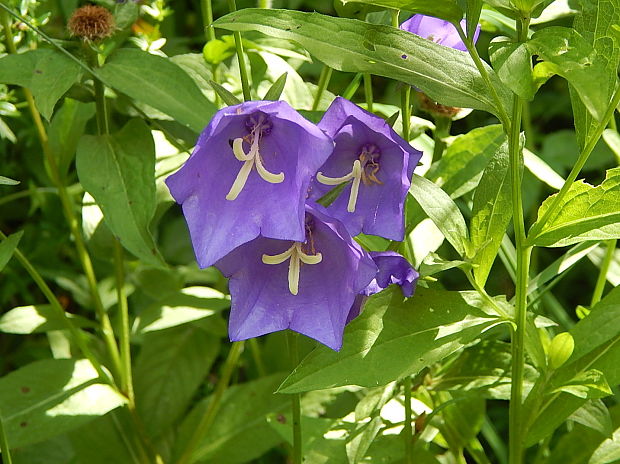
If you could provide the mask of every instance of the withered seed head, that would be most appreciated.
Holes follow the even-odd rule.
[[[113,16],[106,8],[100,6],[90,5],[85,5],[75,10],[70,18],[68,22],[68,28],[72,36],[76,36],[84,40],[94,41],[103,39],[112,35],[114,31],[115,24]]]

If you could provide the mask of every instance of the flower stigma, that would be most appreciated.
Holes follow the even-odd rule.
[[[360,182],[367,186],[371,185],[375,183],[380,185],[384,184],[376,176],[380,168],[378,161],[381,155],[379,148],[373,144],[366,144],[361,147],[359,158],[354,161],[351,172],[341,177],[330,177],[323,175],[321,171],[317,173],[316,178],[320,183],[327,185],[337,185],[352,180],[352,184],[347,207],[347,211],[351,213],[355,211],[357,200],[359,193]]]
[[[232,142],[233,153],[236,158],[244,163],[238,173],[225,199],[232,201],[236,199],[245,185],[252,169],[255,165],[257,172],[262,179],[270,183],[275,184],[280,183],[284,181],[284,172],[276,174],[269,171],[265,168],[261,157],[259,143],[262,137],[269,135],[272,128],[272,124],[264,114],[259,113],[259,116],[251,115],[246,122],[246,127],[249,132],[247,136],[235,138]],[[243,146],[244,141],[251,146],[248,153],[245,152]]]
[[[307,217],[305,227],[308,240],[304,243],[298,242],[294,242],[292,246],[282,253],[275,255],[262,254],[262,263],[275,265],[280,264],[289,259],[288,279],[289,291],[294,295],[298,295],[301,264],[319,264],[322,260],[322,254],[316,252],[312,232],[314,223],[311,218]]]

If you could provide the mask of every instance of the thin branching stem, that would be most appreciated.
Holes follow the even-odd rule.
[[[233,33],[240,70],[240,77],[243,91],[244,101],[251,101],[251,90],[246,62],[241,34],[241,33],[237,31]],[[236,11],[236,0],[228,0],[229,10],[232,12]]]
[[[610,265],[614,256],[617,244],[617,240],[614,239],[604,242],[606,246],[606,251],[600,268],[599,273],[591,301],[591,306],[593,306],[601,300],[604,290]]]

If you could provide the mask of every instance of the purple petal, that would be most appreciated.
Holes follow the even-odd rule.
[[[378,268],[378,272],[375,278],[368,286],[363,293],[368,296],[375,294],[386,288],[392,284],[396,284],[400,286],[404,297],[411,297],[414,293],[419,274],[404,257],[397,253],[392,251],[386,251],[384,252],[370,252],[371,256]]]
[[[400,29],[407,31],[445,46],[462,51],[467,51],[466,47],[453,24],[449,22],[435,17],[416,14],[400,25]],[[474,35],[474,44],[477,40],[480,32],[480,26],[478,23]],[[466,29],[466,19],[460,22],[462,28]]]
[[[201,134],[193,153],[181,169],[165,180],[174,199],[182,205],[199,267],[208,267],[237,247],[261,235],[271,238],[297,240],[304,240],[304,205],[306,193],[311,177],[332,151],[333,143],[320,129],[302,117],[285,102],[268,102],[260,101],[245,103],[220,110]],[[266,169],[273,173],[283,172],[285,176],[283,183],[273,184],[261,178],[253,167],[243,189],[235,200],[227,200],[226,196],[244,163],[234,156],[231,146],[232,140],[249,135],[247,124],[249,116],[266,115],[272,125],[270,131],[260,139],[260,155]]]
[[[277,240],[260,237],[239,247],[215,264],[230,280],[229,286],[232,298],[232,305],[229,326],[229,334],[232,341],[242,340],[289,328],[317,340],[335,350],[339,350],[342,344],[342,336],[350,309],[357,295],[364,289],[377,273],[377,268],[370,256],[354,242],[342,224],[327,215],[317,206],[307,206],[307,214],[313,220],[312,235],[307,241],[308,250],[313,245],[315,253],[322,253],[322,261],[317,264],[303,264],[300,271],[298,295],[291,294],[288,285],[288,260],[276,265],[263,263],[262,254],[275,255],[285,251],[295,242]]]

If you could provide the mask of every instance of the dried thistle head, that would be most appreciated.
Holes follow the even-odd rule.
[[[75,10],[70,18],[68,22],[68,28],[72,36],[76,36],[84,40],[95,41],[111,36],[114,32],[115,24],[113,15],[104,7],[93,5],[85,5]]]

